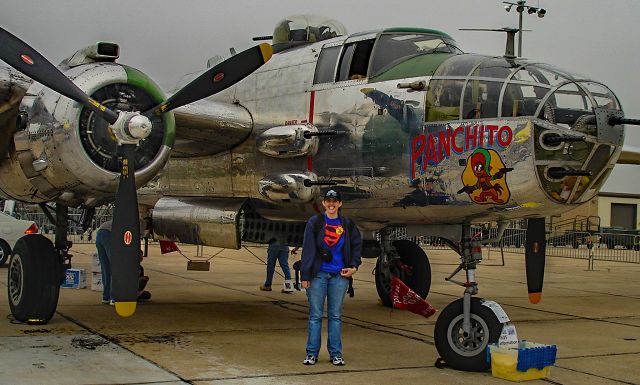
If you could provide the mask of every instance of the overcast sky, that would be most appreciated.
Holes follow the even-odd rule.
[[[253,45],[250,37],[271,34],[276,23],[288,15],[303,13],[321,14],[341,21],[350,33],[393,26],[413,26],[440,29],[454,37],[463,51],[500,55],[504,53],[505,37],[503,33],[458,31],[462,28],[484,28],[517,27],[518,17],[514,9],[508,14],[499,0],[406,0],[388,1],[329,0],[304,2],[299,0],[238,0],[228,1],[206,0],[101,0],[28,1],[24,0],[0,0],[0,25],[27,42],[55,64],[80,48],[100,40],[117,42],[121,48],[120,62],[136,67],[149,75],[166,89],[172,88],[184,74],[200,70],[206,66],[207,59],[215,55],[228,56],[230,46],[239,51]],[[612,89],[620,99],[627,116],[640,118],[640,42],[637,31],[640,20],[640,0],[528,0],[527,5],[543,7],[548,11],[545,18],[524,14],[524,28],[533,30],[524,34],[523,56],[532,60],[549,63],[600,81]],[[629,126],[626,144],[640,147],[640,126]]]

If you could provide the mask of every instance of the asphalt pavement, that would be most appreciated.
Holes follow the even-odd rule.
[[[302,365],[305,354],[307,304],[304,292],[280,293],[281,276],[276,275],[272,292],[259,291],[258,286],[264,281],[266,248],[257,246],[235,251],[204,247],[204,256],[211,259],[211,271],[186,271],[187,259],[176,253],[161,255],[157,244],[153,244],[144,263],[152,299],[139,305],[136,315],[129,318],[119,318],[111,306],[101,304],[101,293],[90,289],[62,289],[57,312],[48,325],[32,326],[11,322],[6,295],[0,295],[0,384],[75,384],[334,384],[507,384],[488,373],[470,373],[434,367],[438,354],[434,346],[433,331],[438,314],[428,319],[406,311],[392,310],[379,305],[372,272],[376,260],[365,260],[355,278],[355,298],[346,298],[343,321],[344,367],[332,366],[324,346],[316,366]],[[530,380],[530,384],[640,384],[640,265],[596,261],[594,270],[587,270],[588,261],[556,257],[548,258],[544,292],[541,303],[534,305],[528,302],[522,254],[507,254],[504,267],[498,253],[485,251],[484,260],[477,272],[480,296],[500,303],[516,326],[519,338],[541,343],[558,345],[558,359],[547,380]],[[452,251],[428,250],[433,276],[429,302],[440,310],[462,295],[463,288],[443,280],[456,268],[458,258]],[[92,245],[73,245],[74,267],[85,268],[90,281]],[[196,246],[182,246],[185,256],[194,259]],[[6,292],[6,267],[0,270],[0,288]]]

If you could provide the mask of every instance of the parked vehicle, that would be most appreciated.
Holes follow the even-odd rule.
[[[613,249],[617,246],[621,246],[627,249],[640,250],[640,230],[631,230],[620,227],[603,227],[601,230],[601,243],[606,245],[608,249]]]
[[[7,261],[17,240],[26,234],[33,234],[38,233],[39,230],[37,224],[33,221],[17,219],[3,212],[0,212],[0,266],[4,265]]]

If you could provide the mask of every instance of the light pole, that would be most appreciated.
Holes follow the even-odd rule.
[[[526,5],[526,0],[520,0],[515,3],[506,1],[502,1],[505,5],[504,7],[507,12],[510,12],[513,6],[516,6],[516,11],[519,15],[518,40],[518,57],[522,57],[522,46],[523,18],[523,14],[526,8],[528,14],[532,14],[537,13],[538,17],[543,18],[546,13],[546,9]]]

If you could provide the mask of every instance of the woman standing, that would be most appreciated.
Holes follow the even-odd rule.
[[[325,194],[322,202],[325,210],[324,215],[318,215],[310,218],[306,225],[303,244],[301,271],[301,286],[306,289],[309,305],[308,335],[304,365],[314,365],[317,361],[321,345],[321,338],[322,320],[325,297],[327,300],[328,330],[327,348],[333,365],[345,365],[342,353],[341,332],[341,317],[343,301],[352,275],[356,273],[358,267],[361,263],[361,255],[362,237],[354,223],[349,219],[339,215],[339,210],[342,205],[341,195],[332,189]]]

